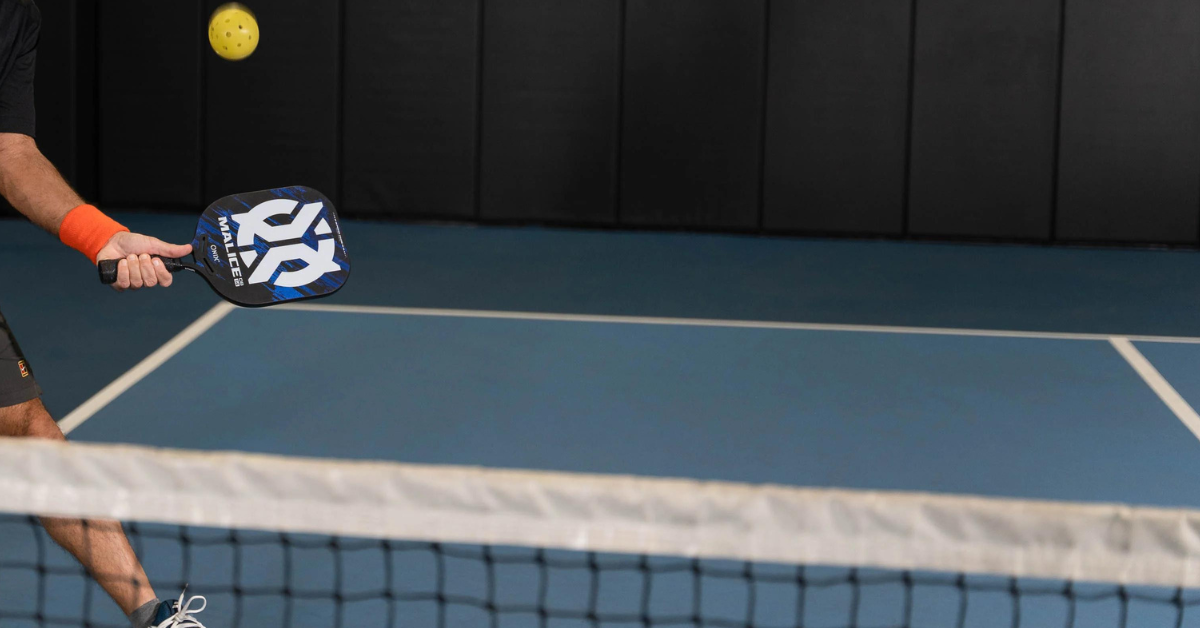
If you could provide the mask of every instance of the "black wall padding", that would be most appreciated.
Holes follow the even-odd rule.
[[[38,4],[43,17],[43,26],[40,33],[35,80],[35,95],[37,107],[37,141],[42,152],[68,180],[74,178],[77,172],[75,98],[77,88],[76,75],[76,54],[73,27],[75,19],[75,3],[61,0],[43,1]]]
[[[123,0],[98,6],[99,116],[99,139],[104,157],[98,162],[102,197],[106,204],[133,207],[190,207],[205,203],[201,193],[200,146],[201,97],[200,65],[201,45],[207,48],[204,31],[196,29],[201,14],[194,2],[163,2],[159,0]]]
[[[254,55],[240,62],[223,61],[206,50],[205,131],[205,192],[210,200],[229,194],[285,185],[301,184],[314,187],[335,198],[339,193],[337,185],[339,98],[338,53],[339,12],[337,3],[324,0],[256,0],[253,8],[262,27],[262,41]],[[222,2],[218,0],[206,3],[209,12]]]
[[[1068,3],[1058,223],[1058,237],[1066,239],[1180,242],[1197,242],[1200,203],[1200,4],[1192,0],[1094,0]]]
[[[899,235],[903,228],[911,18],[912,9],[908,1],[846,0],[808,0],[805,2],[772,2],[767,112],[765,205],[764,226],[769,229],[888,234]]]
[[[992,0],[988,2],[964,2],[960,0],[919,0],[915,62],[909,222],[909,233],[931,235],[1049,238],[1051,225],[1057,101],[1059,18],[1062,0]]]
[[[70,2],[73,19],[66,34],[71,37],[74,63],[70,65],[75,83],[74,97],[71,107],[74,118],[73,173],[69,180],[85,199],[93,200],[99,197],[98,183],[99,167],[98,63],[94,53],[98,50],[97,8],[95,3],[81,3],[68,0],[54,0],[58,2]]]
[[[628,0],[627,8],[621,170],[620,222],[634,225],[755,228],[759,225],[763,83],[765,26],[765,0],[690,0],[686,1]]]
[[[475,215],[476,147],[477,142],[479,6],[477,0],[389,0],[385,2],[346,1],[344,169],[345,179],[344,209],[353,212],[391,215],[469,217]]]
[[[591,223],[612,223],[616,216],[616,177],[622,17],[621,3],[610,0],[488,0],[486,4],[483,66],[481,216],[487,218],[557,220]]]
[[[112,208],[199,208],[224,194],[293,183],[314,186],[332,196],[349,216],[799,233],[1064,241],[1200,243],[1200,3],[1190,0],[253,0],[263,33],[259,51],[243,62],[222,61],[208,49],[205,23],[220,0],[38,0],[45,18],[37,81],[41,146],[86,196]]]

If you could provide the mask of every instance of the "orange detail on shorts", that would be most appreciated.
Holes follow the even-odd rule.
[[[95,264],[99,252],[115,234],[129,230],[112,219],[93,206],[84,204],[75,208],[68,213],[59,226],[59,237],[62,242],[82,253]]]

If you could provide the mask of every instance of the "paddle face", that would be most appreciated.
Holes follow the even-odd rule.
[[[193,263],[186,266],[202,275],[223,298],[238,305],[256,307],[325,296],[334,293],[344,285],[350,273],[350,263],[335,208],[327,197],[312,188],[296,186],[227,196],[212,203],[200,217],[193,243]]]

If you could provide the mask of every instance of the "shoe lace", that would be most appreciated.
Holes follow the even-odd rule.
[[[177,612],[155,628],[206,628],[193,615],[205,610],[207,603],[205,596],[194,596],[187,599],[185,587],[176,604]],[[198,608],[192,609],[193,601],[200,604]]]

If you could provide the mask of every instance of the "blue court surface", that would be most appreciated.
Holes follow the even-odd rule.
[[[317,456],[874,489],[909,490],[1183,506],[1200,504],[1200,483],[1181,482],[1182,477],[1200,477],[1200,445],[1108,342],[529,320],[303,311],[240,310],[232,312],[169,361],[107,405],[72,434],[80,440]],[[1146,348],[1180,384],[1200,385],[1200,344]],[[1135,471],[1119,461],[1138,461]]]
[[[1200,297],[1200,256],[1197,252],[778,239],[726,236],[347,223],[354,273],[345,291],[303,309],[230,310],[147,375],[103,404],[70,434],[75,440],[291,455],[724,480],[1200,508],[1200,443],[1185,424],[1200,392]],[[218,304],[198,279],[184,276],[170,292],[111,295],[96,285],[84,262],[20,222],[0,227],[0,266],[29,270],[0,280],[5,310],[57,415],[62,417]],[[1109,338],[1127,338],[1185,403],[1171,409]],[[189,233],[187,218],[129,215],[130,226],[167,237]]]

